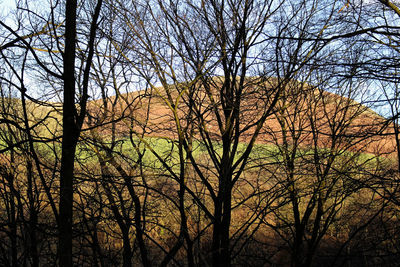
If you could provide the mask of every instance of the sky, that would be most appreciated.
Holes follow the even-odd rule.
[[[6,22],[11,23],[11,19],[10,21],[8,16],[7,18],[7,14],[12,10],[15,9],[15,0],[0,0],[0,18],[4,21],[2,22],[8,23]]]
[[[15,7],[15,0],[0,0],[1,10],[0,10],[2,13],[6,10],[10,8]]]

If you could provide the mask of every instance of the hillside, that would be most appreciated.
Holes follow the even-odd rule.
[[[225,185],[221,173],[223,151],[221,141],[227,122],[218,91],[221,84],[218,80],[209,88],[196,84],[180,84],[166,88],[159,87],[88,102],[87,117],[76,154],[74,204],[77,208],[73,226],[80,231],[95,229],[98,246],[114,256],[129,242],[138,236],[137,228],[143,231],[152,260],[161,261],[160,256],[179,242],[183,222],[188,231],[188,239],[197,241],[194,251],[203,257],[201,263],[209,262],[212,251],[210,247],[218,205],[229,208],[229,237],[233,249],[246,251],[235,259],[239,266],[246,261],[252,266],[265,266],[264,255],[270,261],[289,266],[292,245],[299,232],[303,241],[317,244],[315,260],[322,267],[336,255],[342,245],[367,250],[371,244],[380,249],[392,240],[385,231],[393,225],[391,214],[383,214],[381,206],[392,208],[382,196],[386,194],[398,194],[393,183],[398,180],[393,171],[396,166],[391,159],[396,145],[389,130],[381,130],[385,120],[370,109],[350,99],[296,82],[286,84],[278,99],[270,98],[278,88],[274,79],[261,82],[250,78],[241,93],[236,134],[240,135],[237,149],[228,160],[232,163],[230,180]],[[26,188],[33,179],[37,196],[37,205],[41,210],[39,222],[56,228],[57,220],[51,216],[50,200],[57,202],[59,198],[59,166],[61,131],[60,103],[38,103],[28,102],[29,126],[35,142],[34,151],[38,157],[38,165],[26,164],[30,158],[29,149],[22,145],[17,156],[7,153],[0,154],[3,165],[18,178],[12,181],[5,175],[4,184],[18,192],[18,196],[30,200],[30,193]],[[11,139],[25,138],[21,101],[13,99],[3,116],[19,122],[21,127]],[[251,139],[263,114],[267,117],[257,137],[253,151],[240,169],[236,163]],[[192,159],[183,158],[188,154],[178,148],[179,132],[192,146]],[[363,240],[363,235],[353,236],[354,228],[378,235],[372,240]],[[10,131],[4,127],[2,131],[3,148],[8,146],[4,138]],[[228,200],[222,204],[223,190],[231,190]],[[183,257],[178,253],[175,260],[185,266]],[[49,233],[42,241],[52,240]],[[21,210],[29,208],[21,201]],[[133,225],[139,221],[143,226]],[[42,169],[42,176],[36,172]],[[295,221],[302,221],[300,227]],[[260,260],[253,256],[260,254]],[[274,108],[269,109],[275,100]]]
[[[384,128],[386,120],[367,107],[350,99],[296,82],[287,84],[274,108],[270,112],[255,143],[264,144],[281,145],[285,140],[290,144],[295,143],[303,148],[312,147],[316,144],[322,148],[329,148],[333,145],[337,149],[342,149],[382,155],[393,154],[395,146],[391,126]],[[118,119],[116,134],[122,136],[128,136],[131,128],[138,135],[178,139],[176,121],[179,121],[180,127],[186,131],[191,131],[191,135],[196,139],[201,139],[201,131],[215,141],[220,140],[224,125],[218,125],[217,115],[224,118],[217,90],[212,91],[212,99],[202,86],[191,86],[190,97],[186,87],[182,84],[182,88],[177,89],[171,86],[169,99],[162,87],[144,91],[144,90],[109,98],[105,100],[97,100],[89,103],[89,110],[94,119],[89,119],[88,126],[101,125],[102,132],[107,136],[113,131],[111,121]],[[269,108],[271,100],[266,93],[270,91],[276,81],[272,79],[260,85],[251,80],[242,94],[240,106],[240,142],[250,142],[258,121],[264,112]]]
[[[324,148],[330,148],[333,139],[341,143],[334,146],[361,152],[382,155],[393,155],[395,147],[392,125],[386,126],[386,120],[370,109],[348,98],[297,83],[293,83],[288,85],[269,114],[255,143],[262,144],[282,145],[284,138],[290,145],[294,142],[304,148],[311,147],[317,142],[317,146]],[[103,133],[103,137],[111,136],[112,132],[119,137],[128,137],[131,129],[139,135],[174,139],[178,138],[176,123],[176,118],[183,129],[190,130],[195,139],[201,139],[200,128],[213,140],[218,141],[221,137],[221,130],[216,118],[216,112],[221,113],[217,90],[213,91],[214,104],[210,104],[210,98],[200,85],[192,96],[192,112],[188,108],[189,97],[187,93],[178,94],[177,90],[171,90],[171,99],[167,98],[162,88],[153,88],[153,90],[143,90],[111,97],[101,100],[93,100],[88,103],[88,114],[84,129],[100,126],[97,130]],[[256,90],[250,84],[242,97],[240,119],[240,141],[245,143],[250,141],[258,120],[265,109],[269,107],[269,99],[263,95],[274,83],[269,81],[265,83]],[[45,105],[27,101],[27,111],[31,126],[38,138],[51,138],[55,136],[61,136],[61,116],[59,103],[49,103]],[[21,103],[14,98],[11,105],[13,112],[5,110],[3,117],[10,117],[12,113],[17,114],[16,118],[22,126],[23,117]],[[171,103],[176,104],[176,114],[172,107]]]

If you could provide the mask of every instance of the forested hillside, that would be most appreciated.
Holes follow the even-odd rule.
[[[294,0],[264,1],[252,0],[86,1],[66,0],[62,1],[19,1],[5,10],[0,27],[0,266],[349,266],[395,266],[400,256],[400,182],[399,95],[398,86],[399,26],[400,12],[396,1],[312,1]]]

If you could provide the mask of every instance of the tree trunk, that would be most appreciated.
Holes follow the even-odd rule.
[[[33,183],[33,168],[31,160],[27,160],[27,178],[28,186],[27,190],[29,203],[29,221],[28,228],[30,240],[29,245],[29,255],[30,253],[32,267],[39,267],[39,262],[37,246],[37,242],[36,229],[38,221],[38,212],[35,207],[35,201]]]
[[[132,265],[132,257],[133,255],[129,237],[129,229],[127,228],[122,228],[123,244],[123,267],[131,267]]]
[[[76,110],[74,98],[75,96],[75,73],[74,75],[75,63],[76,35],[76,20],[77,0],[66,0],[65,47],[65,51],[63,56],[64,64],[63,74],[64,90],[63,115],[63,125],[62,152],[60,176],[60,190],[59,219],[58,223],[59,229],[59,244],[58,251],[59,263],[61,267],[69,267],[73,266],[72,253],[72,228],[73,206],[73,190],[74,168],[74,162],[77,138],[77,133],[75,119]]]

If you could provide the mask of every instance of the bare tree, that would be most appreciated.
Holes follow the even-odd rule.
[[[232,210],[241,207],[233,205],[235,192],[245,193],[238,188],[254,145],[263,130],[266,120],[274,113],[274,108],[289,82],[327,45],[322,39],[336,9],[332,8],[319,12],[318,3],[295,2],[225,1],[180,2],[172,1],[165,2],[155,1],[117,6],[127,27],[126,34],[131,37],[129,43],[120,43],[119,47],[129,47],[131,51],[121,53],[129,60],[157,97],[166,105],[165,116],[170,116],[171,121],[160,119],[153,131],[163,127],[171,127],[171,137],[176,139],[180,166],[179,172],[174,171],[161,157],[157,157],[179,185],[180,213],[183,233],[188,249],[193,243],[187,232],[185,211],[188,199],[192,199],[201,209],[212,225],[212,241],[210,253],[214,266],[230,265],[233,248],[231,242]],[[207,201],[203,201],[190,187],[189,176],[184,172],[188,161],[199,180],[206,188]],[[204,149],[209,167],[204,168],[204,163],[195,156],[197,143]],[[300,23],[300,29],[295,23]]]
[[[7,214],[0,222],[1,235],[6,238],[1,257],[6,266],[52,264],[57,261],[62,266],[83,265],[136,264],[149,265],[228,266],[235,264],[265,265],[285,262],[294,266],[309,266],[320,263],[320,255],[326,250],[335,265],[360,255],[368,258],[368,230],[376,232],[376,251],[380,251],[394,229],[384,228],[394,221],[394,210],[398,202],[398,166],[394,172],[389,144],[381,144],[393,134],[399,152],[397,72],[398,17],[390,18],[387,14],[398,14],[398,7],[391,2],[337,1],[186,0],[86,1],[69,0],[44,4],[19,0],[13,24],[0,22],[1,89],[0,146],[2,165],[0,169],[0,200]],[[386,103],[390,114],[386,121],[362,104]],[[377,100],[364,89],[367,85],[383,89],[384,96]],[[362,220],[348,220],[352,216],[360,216]],[[336,242],[332,251],[329,240]],[[394,245],[386,250],[393,254]],[[248,255],[259,255],[250,261]]]
[[[78,8],[77,1],[67,1],[63,3],[48,4],[45,11],[39,10],[37,5],[25,3],[19,5],[20,20],[16,22],[16,26],[29,25],[14,29],[2,21],[1,25],[8,35],[5,40],[5,44],[1,47],[2,55],[8,48],[11,52],[21,50],[23,59],[19,79],[22,99],[28,97],[27,90],[28,85],[24,78],[37,70],[45,77],[50,77],[48,81],[61,84],[63,88],[62,127],[62,145],[60,175],[60,196],[59,211],[55,208],[54,200],[51,200],[59,228],[59,265],[64,266],[72,266],[72,227],[74,165],[76,147],[84,119],[86,115],[86,106],[89,96],[88,92],[90,71],[94,49],[93,45],[96,38],[96,32],[102,1],[94,2],[93,10],[88,3],[83,10],[84,14],[77,13]],[[79,50],[87,52],[85,56],[80,58],[82,72],[77,72],[76,66],[76,60]],[[25,118],[28,140],[33,151],[33,137],[29,135],[30,129],[27,118]],[[77,22],[79,17],[89,15],[90,19],[87,25],[81,25]],[[82,30],[79,36],[81,39],[78,45],[77,29]],[[31,70],[25,68],[28,62],[33,63]],[[80,88],[78,102],[76,101],[77,95],[76,87]],[[65,34],[60,35],[61,26],[65,30]],[[14,64],[10,64],[11,69],[17,70]],[[53,198],[48,191],[49,200]],[[64,6],[64,13],[59,11]],[[6,61],[10,59],[6,57],[2,58]],[[75,106],[79,103],[79,109]],[[44,58],[40,56],[44,53]]]

